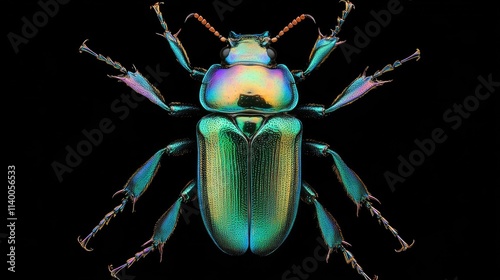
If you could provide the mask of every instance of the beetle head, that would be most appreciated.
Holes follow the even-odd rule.
[[[238,64],[258,64],[268,66],[275,66],[276,51],[270,46],[270,42],[269,32],[264,32],[260,34],[238,34],[232,31],[231,31],[228,37],[228,43],[230,44],[221,50],[221,54],[222,64],[228,66]]]
[[[208,29],[212,33],[219,38],[220,42],[229,43],[226,47],[222,49],[220,54],[223,66],[228,66],[240,64],[252,65],[253,64],[261,65],[269,67],[276,67],[276,51],[269,44],[274,43],[282,36],[297,24],[308,18],[315,22],[314,18],[307,14],[303,14],[295,18],[274,37],[270,39],[268,30],[260,34],[238,34],[232,31],[230,33],[228,38],[224,37],[210,24],[200,15],[196,13],[192,13],[186,17],[185,21],[192,17],[196,19]],[[173,36],[177,36],[179,32],[178,32]]]

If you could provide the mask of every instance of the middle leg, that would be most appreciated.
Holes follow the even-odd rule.
[[[418,60],[420,57],[420,51],[417,49],[415,53],[406,58],[401,60],[396,60],[393,64],[388,64],[383,68],[368,76],[366,74],[366,70],[359,76],[337,96],[330,106],[326,108],[324,105],[310,104],[298,107],[296,110],[297,113],[306,117],[313,117],[322,118],[344,106],[348,105],[367,94],[371,90],[384,84],[391,81],[383,81],[377,79],[385,73],[391,71],[400,66],[404,63],[414,59]]]
[[[78,242],[85,250],[89,251],[93,250],[87,247],[89,240],[95,236],[103,227],[109,223],[111,219],[119,213],[123,211],[128,201],[132,201],[132,211],[134,212],[135,204],[138,200],[148,188],[157,172],[160,166],[160,161],[163,155],[174,156],[179,156],[193,149],[194,141],[191,140],[178,140],[171,143],[166,147],[159,150],[147,161],[131,176],[123,188],[114,194],[124,194],[121,204],[117,206],[111,211],[104,216],[97,226],[95,226],[89,234],[83,239],[78,236]]]

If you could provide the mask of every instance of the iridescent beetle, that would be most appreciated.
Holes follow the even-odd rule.
[[[301,158],[303,153],[318,156],[331,156],[334,163],[333,168],[346,191],[358,208],[365,206],[378,221],[397,238],[402,247],[397,252],[404,251],[411,247],[399,236],[397,232],[371,203],[375,198],[369,193],[361,180],[328,145],[318,142],[302,140],[302,123],[290,113],[316,117],[323,117],[363,96],[372,89],[387,82],[377,80],[381,75],[410,60],[420,58],[419,50],[407,58],[387,65],[370,76],[360,75],[326,108],[321,105],[298,106],[298,93],[296,82],[304,80],[313,70],[317,69],[341,42],[337,36],[344,21],[354,6],[350,1],[344,1],[345,7],[330,35],[319,34],[310,56],[306,70],[290,71],[285,65],[275,63],[276,52],[270,45],[301,21],[308,19],[315,21],[312,16],[304,14],[294,19],[272,39],[267,32],[259,34],[242,35],[231,32],[227,38],[222,36],[201,16],[195,13],[185,19],[195,18],[226,45],[221,52],[222,63],[212,65],[208,70],[191,67],[188,57],[178,37],[179,32],[172,34],[164,20],[158,3],[152,6],[164,30],[162,36],[166,38],[179,63],[196,80],[201,81],[200,96],[201,107],[209,113],[200,119],[197,125],[197,140],[177,140],[157,152],[132,175],[123,189],[117,192],[125,195],[121,203],[108,213],[87,237],[77,240],[86,250],[89,240],[115,216],[123,210],[129,200],[134,204],[147,189],[158,169],[162,155],[179,155],[191,149],[197,149],[198,161],[197,177],[187,184],[176,201],[157,221],[151,239],[145,243],[146,248],[136,254],[119,267],[109,267],[112,276],[117,277],[118,271],[129,267],[142,257],[157,249],[162,253],[163,246],[174,230],[183,204],[197,198],[205,227],[215,244],[224,252],[231,255],[241,255],[249,250],[256,255],[268,255],[277,249],[288,236],[296,217],[299,201],[314,205],[322,237],[329,249],[328,256],[335,249],[343,253],[346,261],[365,279],[370,279],[347,249],[340,228],[331,214],[318,202],[316,192],[302,179]],[[119,63],[92,51],[84,42],[79,50],[90,54],[121,71],[123,75],[110,77],[118,79],[172,115],[186,115],[201,110],[195,106],[173,103],[167,104],[157,88],[135,69],[131,73]]]

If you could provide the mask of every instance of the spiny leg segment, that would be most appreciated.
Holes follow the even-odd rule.
[[[166,39],[177,60],[185,70],[189,72],[192,78],[198,80],[202,80],[207,70],[199,67],[192,67],[187,53],[178,37],[180,30],[174,34],[169,30],[167,25],[160,10],[160,5],[163,2],[158,2],[151,6],[151,7],[155,12],[160,23],[164,31],[162,34],[158,34]],[[217,36],[224,43],[227,39],[222,36],[214,29],[210,29],[211,26],[205,21],[205,26]],[[201,17],[197,14],[191,14],[187,16],[186,20],[193,16],[197,18],[201,22],[203,21],[203,17]]]
[[[382,225],[393,234],[393,236],[397,238],[400,243],[402,247],[399,249],[395,249],[396,252],[400,252],[405,251],[410,248],[414,245],[415,240],[413,240],[411,244],[407,245],[409,244],[403,240],[399,235],[397,230],[392,227],[389,223],[381,214],[377,209],[373,207],[370,201],[366,200],[364,202],[364,206],[370,211],[371,215],[376,217],[380,225],[381,224]]]
[[[97,60],[103,61],[112,66],[116,69],[120,70],[124,75],[118,76],[107,75],[110,77],[115,78],[123,82],[133,89],[138,93],[144,96],[149,99],[152,103],[159,105],[163,109],[169,111],[169,109],[164,102],[164,98],[156,87],[149,82],[143,75],[134,68],[134,72],[129,71],[118,62],[114,61],[109,57],[104,57],[104,56],[93,51],[85,43],[89,40],[85,40],[80,47],[78,51],[88,53],[94,56]]]
[[[324,62],[337,46],[343,43],[337,36],[340,31],[343,24],[354,6],[350,1],[346,0],[342,0],[339,2],[344,2],[345,6],[341,16],[337,18],[337,24],[335,29],[331,29],[331,35],[323,35],[318,27],[318,37],[312,50],[309,57],[309,61],[306,70],[296,70],[292,71],[294,77],[296,81],[303,81],[307,77]],[[280,34],[272,39],[277,39],[284,34],[285,28],[280,33]],[[310,18],[314,20],[311,16],[307,16]],[[293,27],[293,23],[291,26]]]
[[[139,198],[148,188],[160,166],[160,159],[164,154],[176,156],[184,154],[194,146],[194,141],[190,140],[178,140],[173,142],[166,147],[158,151],[135,172],[129,179],[125,185],[125,187],[114,194],[113,196],[122,192],[125,195],[121,202],[121,204],[117,206],[111,211],[105,215],[103,219],[99,222],[85,238],[78,237],[79,244],[87,251],[91,251],[93,250],[87,247],[90,240],[93,237],[106,225],[110,222],[110,220],[123,210],[129,200],[132,201],[133,207],[132,211],[135,212],[135,203]]]
[[[332,215],[325,209],[317,199],[318,196],[314,189],[305,182],[302,183],[301,199],[308,204],[312,204],[315,206],[317,218],[323,239],[329,248],[326,259],[327,263],[332,250],[340,250],[344,256],[346,263],[351,265],[365,280],[378,280],[377,275],[372,279],[366,274],[356,260],[351,252],[346,249],[344,245],[351,245],[344,241],[339,225]]]
[[[370,211],[372,215],[376,217],[380,224],[381,224],[395,236],[400,243],[402,247],[395,252],[405,251],[413,246],[414,240],[410,245],[401,238],[398,233],[380,213],[380,212],[371,205],[370,200],[379,201],[369,193],[365,185],[356,173],[348,167],[337,153],[330,149],[328,145],[320,142],[307,141],[304,145],[305,153],[317,156],[330,156],[333,158],[334,162],[333,168],[338,178],[348,195],[356,205],[358,215],[360,206],[365,206]]]
[[[163,248],[165,243],[169,238],[175,229],[181,209],[182,203],[186,203],[192,200],[196,197],[197,189],[195,180],[191,180],[181,192],[180,196],[175,202],[160,218],[155,225],[153,235],[143,246],[149,245],[148,247],[138,252],[132,257],[128,259],[125,263],[115,268],[111,265],[108,267],[112,277],[119,279],[117,275],[122,270],[126,268],[130,268],[135,262],[147,256],[151,252],[158,249],[160,254],[160,263],[162,260]]]
[[[119,76],[109,75],[109,77],[117,79],[124,83],[136,92],[150,100],[153,103],[159,106],[170,114],[175,116],[188,115],[199,112],[201,110],[197,107],[192,105],[177,103],[179,102],[173,102],[167,105],[165,103],[165,99],[157,88],[152,84],[133,66],[133,72],[129,71],[118,62],[112,60],[109,56],[106,57],[93,51],[86,45],[87,39],[82,44],[79,49],[80,52],[84,52],[90,54],[100,61],[102,61],[123,73],[124,74]]]
[[[420,57],[420,51],[418,48],[413,54],[406,58],[402,60],[397,60],[391,64],[387,64],[383,69],[376,71],[372,76],[366,76],[367,67],[363,73],[357,78],[335,99],[330,107],[325,110],[325,114],[328,114],[334,111],[343,106],[350,104],[364,95],[374,88],[384,84],[384,83],[391,82],[391,80],[385,81],[378,81],[377,78],[381,76],[385,73],[391,71],[400,66],[404,63],[414,59],[418,60]]]
[[[309,104],[309,105],[298,107],[295,112],[305,116],[316,117],[323,117],[337,110],[342,107],[350,104],[367,94],[370,91],[375,88],[391,81],[392,80],[382,81],[377,80],[377,78],[390,71],[391,71],[400,66],[404,63],[414,59],[418,60],[420,57],[420,51],[418,48],[413,54],[401,60],[396,60],[393,64],[388,64],[380,70],[376,71],[373,75],[366,76],[367,67],[360,76],[359,76],[347,87],[339,94],[328,108],[322,105]]]
[[[337,24],[335,28],[331,30],[332,32],[330,36],[332,37],[336,37],[340,31],[342,26],[351,10],[355,8],[354,4],[352,3],[348,0],[342,0],[339,2],[344,2],[345,6],[344,11],[343,9],[341,17],[337,17]]]

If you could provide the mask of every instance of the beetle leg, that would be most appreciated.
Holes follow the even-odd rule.
[[[374,200],[378,202],[378,200],[369,193],[365,185],[356,173],[348,167],[337,153],[330,149],[328,145],[322,143],[309,141],[305,143],[306,152],[318,156],[331,156],[334,161],[334,170],[339,180],[342,184],[348,195],[357,206],[357,214],[358,216],[360,206],[365,206],[370,211],[372,215],[376,217],[379,222],[394,235],[401,244],[402,248],[395,251],[399,252],[404,251],[412,247],[414,241],[409,245],[402,239],[394,228],[390,226],[388,221],[380,215],[380,212],[371,205],[370,200]]]
[[[323,117],[332,112],[346,105],[348,105],[360,98],[369,92],[369,91],[390,81],[379,81],[376,79],[383,74],[390,71],[408,61],[414,59],[420,59],[420,52],[418,48],[415,53],[405,59],[396,61],[392,64],[388,64],[382,69],[370,76],[366,76],[366,70],[359,76],[340,94],[336,98],[328,108],[323,105],[313,104],[309,104],[295,108],[295,113],[296,112],[307,117]]]
[[[325,106],[320,104],[305,104],[307,105],[298,106],[294,109],[294,113],[301,116],[302,117],[306,117],[321,118],[326,116],[325,111]]]
[[[191,105],[186,105],[175,102],[166,105],[164,98],[158,89],[153,85],[134,67],[133,68],[134,72],[129,71],[118,62],[114,61],[109,57],[106,57],[91,50],[86,44],[87,40],[85,40],[82,44],[79,49],[80,52],[85,52],[90,54],[97,58],[98,60],[103,61],[117,69],[124,74],[118,76],[108,75],[109,77],[117,79],[123,82],[137,93],[145,97],[155,104],[159,106],[170,114],[175,116],[182,115],[188,115],[194,112],[202,111],[199,108]]]
[[[309,204],[313,204],[316,210],[316,214],[324,242],[326,243],[329,249],[326,259],[327,263],[330,255],[333,250],[340,250],[344,256],[347,264],[351,264],[354,269],[366,280],[371,280],[371,278],[365,273],[352,254],[343,246],[349,243],[344,241],[339,225],[332,215],[317,201],[318,194],[305,182],[303,182],[301,196],[302,200]],[[379,279],[375,276],[374,276],[373,280]]]
[[[195,198],[197,190],[196,184],[194,180],[191,180],[182,191],[179,197],[175,202],[160,218],[155,225],[153,235],[143,246],[149,245],[149,246],[137,253],[123,264],[115,268],[111,265],[108,267],[112,277],[119,279],[117,275],[122,269],[131,267],[134,263],[156,249],[160,252],[160,263],[162,259],[163,246],[175,229],[181,209],[182,203],[186,203]]]
[[[139,198],[147,189],[160,166],[160,160],[163,154],[172,155],[181,155],[187,151],[194,142],[190,140],[177,140],[157,152],[136,171],[128,180],[124,188],[114,194],[113,196],[119,193],[125,194],[120,205],[116,206],[113,210],[106,214],[103,218],[83,240],[78,236],[78,241],[83,248],[88,251],[93,250],[86,247],[89,241],[89,240],[97,234],[97,232],[110,222],[110,220],[123,210],[128,201],[131,200],[133,205],[132,211],[135,212],[135,203]]]
[[[388,64],[382,69],[377,71],[372,75],[366,76],[367,67],[364,72],[359,76],[340,94],[337,97],[330,106],[326,109],[324,113],[328,114],[342,107],[351,103],[360,98],[373,89],[386,83],[391,81],[379,81],[376,79],[383,74],[387,72],[391,71],[400,66],[404,63],[413,59],[419,60],[420,56],[420,51],[418,48],[415,53],[404,59],[395,61],[393,64]]]
[[[107,75],[110,77],[115,78],[123,82],[132,89],[139,94],[143,95],[155,104],[168,111],[169,111],[169,107],[163,102],[165,101],[159,90],[153,85],[138,71],[134,68],[134,72],[129,71],[118,62],[112,60],[108,57],[104,57],[104,56],[93,51],[86,45],[87,39],[82,44],[79,49],[80,52],[85,52],[90,54],[97,58],[98,60],[103,61],[112,66],[116,69],[120,70],[123,74],[119,76]]]
[[[397,230],[392,227],[389,223],[381,214],[377,209],[373,207],[369,201],[365,200],[364,204],[369,210],[372,216],[375,216],[380,224],[381,224],[388,230],[393,234],[393,236],[397,238],[401,245],[401,249],[395,249],[396,252],[401,252],[405,251],[413,246],[415,242],[415,240],[413,240],[411,244],[406,243],[398,234]]]
[[[206,73],[206,69],[200,68],[192,68],[190,64],[189,58],[181,42],[177,36],[180,30],[176,33],[172,34],[163,18],[162,14],[159,7],[162,2],[158,2],[151,6],[154,10],[162,27],[164,30],[163,34],[158,34],[168,40],[169,45],[178,61],[184,69],[186,69],[194,79],[201,80]]]
[[[308,66],[305,71],[298,70],[292,71],[294,76],[297,81],[301,81],[305,79],[312,71],[320,67],[322,63],[326,60],[336,47],[342,43],[337,36],[340,31],[342,25],[350,12],[354,7],[354,6],[350,1],[346,0],[341,0],[341,2],[344,2],[345,6],[341,16],[337,18],[337,26],[332,31],[330,35],[324,35],[318,30],[318,37],[313,48],[311,53],[309,57],[309,62]]]

